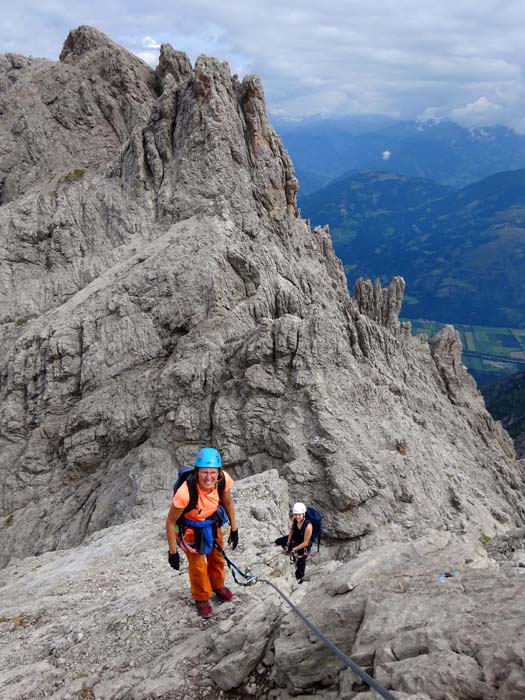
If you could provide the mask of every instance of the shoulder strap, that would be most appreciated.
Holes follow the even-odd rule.
[[[184,513],[188,512],[196,508],[198,503],[198,493],[196,479],[194,473],[191,473],[186,480],[190,497],[189,503],[184,510]],[[219,481],[217,487],[218,489],[219,499],[222,504],[223,499],[223,495],[225,490],[226,481],[224,475]]]
[[[180,527],[184,529],[184,524],[183,515],[197,508],[198,502],[198,494],[196,478],[193,472],[187,477],[186,481],[188,488],[190,499],[179,520]],[[222,503],[225,489],[225,480],[224,475],[217,485],[220,503]]]
[[[222,504],[223,500],[223,496],[225,491],[226,479],[224,473],[223,473],[221,478],[219,479],[217,487],[218,487],[219,500]]]
[[[188,476],[186,481],[188,488],[190,499],[188,504],[184,510],[184,513],[194,510],[197,506],[198,502],[198,495],[197,486],[194,472]]]

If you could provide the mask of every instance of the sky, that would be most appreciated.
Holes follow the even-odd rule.
[[[315,115],[329,116],[382,114],[397,118],[428,120],[451,119],[465,126],[506,125],[521,133],[525,133],[525,0],[316,0],[173,0],[142,2],[134,0],[100,0],[60,2],[56,0],[21,0],[3,5],[0,21],[0,53],[12,52],[57,60],[68,31],[83,24],[93,25],[155,67],[161,42],[186,52],[192,61],[202,52],[228,62],[233,74],[255,73],[263,79],[268,111],[275,117],[294,119]]]

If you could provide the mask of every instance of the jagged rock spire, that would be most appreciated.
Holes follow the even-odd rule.
[[[370,318],[380,324],[392,330],[397,330],[399,326],[399,315],[402,305],[405,286],[405,280],[401,277],[394,277],[387,289],[383,289],[378,278],[372,285],[371,280],[358,279],[355,284],[354,295],[359,309],[361,313],[365,314]]]
[[[58,60],[65,62],[74,62],[91,52],[100,49],[108,49],[120,52],[125,52],[122,48],[112,41],[109,37],[99,30],[91,26],[83,25],[69,33],[65,41]]]
[[[230,72],[227,64],[206,56],[199,56],[193,70],[186,56],[163,44],[157,71],[161,92],[146,128],[137,129],[123,155],[120,175],[127,190],[136,194],[149,189],[160,217],[167,222],[190,216],[198,212],[234,218],[249,230],[253,210],[274,220],[282,220],[289,213],[297,215],[296,202],[297,182],[290,159],[267,118],[263,90],[260,80],[253,76],[246,76],[241,83]]]
[[[474,387],[464,384],[461,403],[454,399],[438,356],[422,339],[411,339],[397,321],[404,284],[399,277],[387,290],[362,282],[351,299],[327,229],[312,230],[299,216],[295,204],[296,182],[290,159],[268,121],[260,81],[249,75],[239,82],[225,63],[202,56],[192,68],[184,55],[164,46],[157,72],[88,28],[71,33],[60,64],[20,63],[26,75],[6,96],[0,126],[14,135],[7,148],[10,171],[2,174],[8,196],[0,210],[0,309],[2,325],[0,375],[0,476],[4,524],[1,559],[80,542],[87,534],[168,502],[176,468],[191,461],[197,448],[210,443],[221,450],[225,464],[237,478],[274,467],[287,479],[293,498],[316,504],[325,514],[326,534],[341,543],[341,555],[389,538],[408,539],[434,528],[494,531],[525,519],[521,487],[523,481]],[[41,121],[21,131],[12,127],[29,94]],[[31,161],[17,155],[39,144],[39,157]]]

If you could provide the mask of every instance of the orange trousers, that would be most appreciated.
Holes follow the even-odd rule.
[[[194,554],[186,552],[188,563],[188,571],[190,582],[190,586],[192,597],[197,601],[206,601],[210,599],[213,591],[222,588],[225,582],[225,576],[224,559],[220,553],[213,547],[211,551],[208,555]],[[223,548],[223,538],[222,531],[218,528],[217,537],[217,542]]]

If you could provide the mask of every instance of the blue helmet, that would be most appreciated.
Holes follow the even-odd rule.
[[[201,448],[198,452],[195,459],[195,467],[200,468],[204,468],[204,467],[220,469],[222,465],[221,455],[217,449],[213,448],[205,447],[207,448]]]

